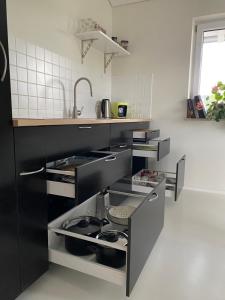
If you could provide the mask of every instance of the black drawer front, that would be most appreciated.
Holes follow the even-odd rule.
[[[182,191],[184,186],[185,172],[185,168],[186,156],[184,155],[179,161],[177,164],[176,171],[176,182],[175,197],[175,201],[177,201]]]
[[[115,145],[124,144],[132,145],[133,139],[133,131],[139,129],[149,129],[150,125],[150,123],[148,122],[139,122],[141,123],[137,123],[119,124],[112,124],[110,128],[110,144],[111,146]]]
[[[100,149],[109,146],[109,135],[110,129],[109,125],[80,125],[78,126],[52,126],[46,127],[45,138],[46,142],[45,143],[46,147],[45,151],[49,161],[51,161],[55,158],[59,158],[68,154],[81,153],[87,152]]]
[[[158,151],[157,160],[159,161],[163,158],[170,153],[170,138],[166,138],[168,139],[162,140],[160,141],[158,145]]]
[[[129,219],[129,237],[128,248],[127,271],[127,297],[131,294],[133,288],[151,252],[162,229],[164,224],[165,193],[165,178],[133,214]]]
[[[76,172],[76,197],[79,203],[80,203],[86,200],[103,189],[111,185],[118,180],[124,177],[124,176],[131,175],[132,169],[132,153],[130,149],[124,151],[100,160],[96,162],[90,164],[77,167]]]

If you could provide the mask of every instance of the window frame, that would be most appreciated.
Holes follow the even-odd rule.
[[[199,95],[201,76],[202,59],[203,45],[204,32],[207,31],[211,31],[225,29],[225,16],[223,19],[217,20],[212,21],[212,20],[205,21],[201,23],[195,23],[194,26],[194,47],[192,68],[193,70],[191,87],[191,91],[189,92],[191,99],[195,96]]]

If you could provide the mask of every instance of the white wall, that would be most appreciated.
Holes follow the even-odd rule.
[[[225,192],[225,161],[224,157],[225,147],[225,123],[218,124],[206,121],[188,121],[184,120],[186,114],[184,100],[187,96],[189,71],[189,63],[191,42],[192,22],[193,17],[217,13],[225,12],[225,4],[224,0],[154,0],[138,4],[113,8],[113,35],[130,41],[131,57],[113,61],[113,98],[117,98],[120,93],[117,84],[117,76],[128,76],[138,74],[154,75],[152,118],[153,118],[152,127],[160,128],[163,136],[171,136],[172,145],[171,154],[162,162],[170,170],[174,169],[175,159],[185,153],[187,157],[186,187],[211,190]]]
[[[107,0],[7,0],[8,23],[9,29],[10,58],[12,83],[13,89],[13,117],[19,117],[42,118],[63,117],[63,107],[62,90],[61,86],[56,84],[51,86],[49,78],[61,79],[66,87],[66,99],[67,111],[73,107],[73,87],[74,83],[79,77],[84,76],[90,78],[93,84],[94,99],[90,99],[89,90],[85,82],[81,83],[78,90],[78,109],[84,104],[85,108],[83,113],[83,117],[95,117],[95,101],[100,100],[111,95],[111,72],[110,68],[104,75],[104,58],[103,54],[93,49],[88,53],[84,65],[81,65],[80,50],[80,41],[74,37],[77,30],[78,20],[84,18],[92,18],[104,27],[111,36],[112,28],[112,9]],[[37,70],[37,63],[48,63],[48,69],[47,67],[42,71]],[[37,78],[44,76],[45,80],[41,85]],[[43,57],[37,54],[39,48],[45,53]],[[29,66],[28,60],[34,61],[34,68]],[[30,71],[33,71],[31,79],[27,78]],[[60,75],[56,75],[58,67],[60,70]],[[53,75],[53,68],[57,70]]]

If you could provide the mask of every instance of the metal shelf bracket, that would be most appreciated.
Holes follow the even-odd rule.
[[[92,39],[88,40],[82,40],[81,43],[81,58],[82,64],[84,63],[84,59],[91,48],[95,40],[96,39]]]
[[[104,72],[105,74],[108,67],[112,61],[112,60],[115,55],[115,53],[105,53],[104,56]]]

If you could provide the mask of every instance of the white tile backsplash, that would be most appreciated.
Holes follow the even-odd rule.
[[[96,117],[95,108],[96,100],[101,100],[101,98],[106,98],[110,96],[106,91],[107,81],[111,79],[103,74],[103,67],[100,72],[90,70],[87,65],[81,65],[80,61],[72,60],[42,47],[35,45],[28,41],[24,41],[23,39],[17,38],[10,34],[9,37],[9,56],[11,83],[12,99],[13,117],[40,118],[56,118],[69,117],[73,108],[74,94],[74,83],[79,77],[86,76],[92,81],[95,95],[102,95],[102,97],[90,99],[89,89],[86,82],[81,82],[77,92],[78,100],[77,104],[79,109],[85,104],[84,114],[83,117]]]

